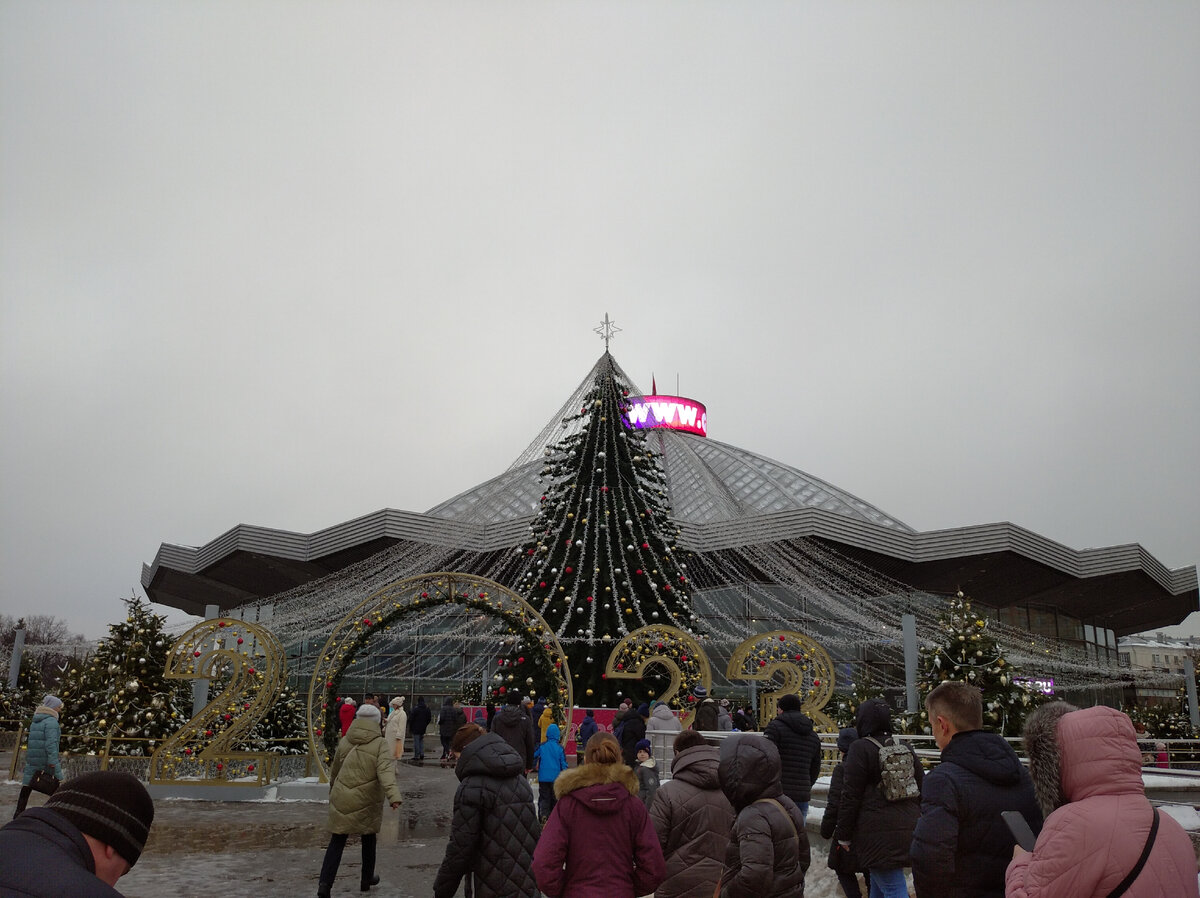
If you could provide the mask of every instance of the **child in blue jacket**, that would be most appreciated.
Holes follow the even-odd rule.
[[[535,761],[538,773],[539,791],[539,816],[543,824],[547,820],[556,802],[554,783],[557,778],[567,767],[566,753],[559,741],[561,733],[557,724],[551,724],[547,727],[546,738],[535,751]]]

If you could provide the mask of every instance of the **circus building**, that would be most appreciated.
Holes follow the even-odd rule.
[[[899,689],[905,679],[899,650],[902,616],[913,615],[919,640],[936,629],[948,597],[964,592],[1012,660],[1054,683],[1058,693],[1122,689],[1130,677],[1118,658],[1118,637],[1179,623],[1198,606],[1196,567],[1168,569],[1137,544],[1077,550],[1011,523],[990,523],[938,531],[919,532],[884,510],[800,469],[707,436],[708,411],[701,400],[639,391],[607,350],[524,451],[504,472],[421,513],[387,508],[307,534],[239,524],[198,548],[163,544],[141,575],[151,601],[198,615],[220,612],[264,621],[288,647],[295,675],[306,675],[331,628],[368,596],[403,580],[432,572],[461,571],[499,583],[537,610],[570,658],[576,704],[610,704],[622,685],[602,675],[615,645],[663,626],[704,647],[715,686],[734,691],[746,685],[727,677],[727,663],[747,640],[772,630],[804,634],[827,651],[843,684],[868,665],[880,683]],[[505,633],[441,610],[395,627],[347,672],[366,688],[432,690],[467,683],[520,690],[525,679],[505,650]],[[656,689],[668,686],[661,671],[646,674]]]

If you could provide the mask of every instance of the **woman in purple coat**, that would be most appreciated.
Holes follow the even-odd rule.
[[[653,893],[665,877],[665,864],[659,842],[643,802],[637,798],[638,778],[622,761],[620,744],[609,732],[598,732],[586,744],[584,765],[563,772],[554,783],[557,800],[534,853],[533,869],[538,887],[549,898],[633,898]]]

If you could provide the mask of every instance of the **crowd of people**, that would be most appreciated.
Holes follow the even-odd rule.
[[[516,694],[472,723],[457,700],[446,698],[436,719],[443,757],[457,778],[450,837],[433,885],[434,898],[452,898],[463,884],[474,898],[639,898],[779,898],[802,895],[811,860],[806,824],[813,787],[821,771],[822,745],[797,696],[785,694],[761,735],[737,739],[735,730],[752,730],[754,717],[697,689],[688,730],[665,703],[623,704],[605,731],[589,710],[575,733],[580,753],[570,765],[563,744],[566,728],[550,708]],[[879,698],[857,707],[855,726],[841,729],[820,833],[831,842],[827,862],[848,897],[908,898],[908,869],[917,898],[1097,898],[1198,897],[1196,850],[1180,824],[1147,801],[1142,780],[1143,757],[1129,716],[1109,708],[1049,703],[1031,713],[1025,731],[1028,771],[1005,739],[984,729],[980,690],[951,680],[930,691],[924,706],[941,761],[927,773],[910,746],[893,737],[890,707]],[[33,716],[17,813],[0,831],[0,896],[119,896],[114,885],[138,860],[154,820],[154,803],[138,779],[115,770],[89,773],[63,782],[58,752],[57,698],[48,694]],[[385,804],[400,807],[397,776],[410,729],[415,763],[424,759],[423,736],[436,721],[422,698],[409,713],[401,696],[382,706],[380,696],[367,695],[360,704],[347,698],[337,710],[343,732],[331,764],[327,847],[318,880],[318,896],[330,896],[348,839],[358,835],[362,850],[361,891],[377,886],[376,843]],[[662,778],[651,738],[671,742],[670,778]],[[50,792],[45,807],[27,808],[30,789]]]

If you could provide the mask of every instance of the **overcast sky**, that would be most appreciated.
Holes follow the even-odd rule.
[[[1192,2],[871,3],[733,2],[20,2],[1,0],[0,26],[0,613],[55,613],[89,636],[102,635],[162,543],[201,545],[240,522],[308,533],[387,506],[420,512],[506,469],[604,351],[593,329],[607,312],[622,329],[611,349],[636,382],[707,403],[711,437],[784,461],[855,494],[921,531],[1008,520],[1076,549],[1139,542],[1170,568],[1200,562],[1200,374],[1200,4]]]

